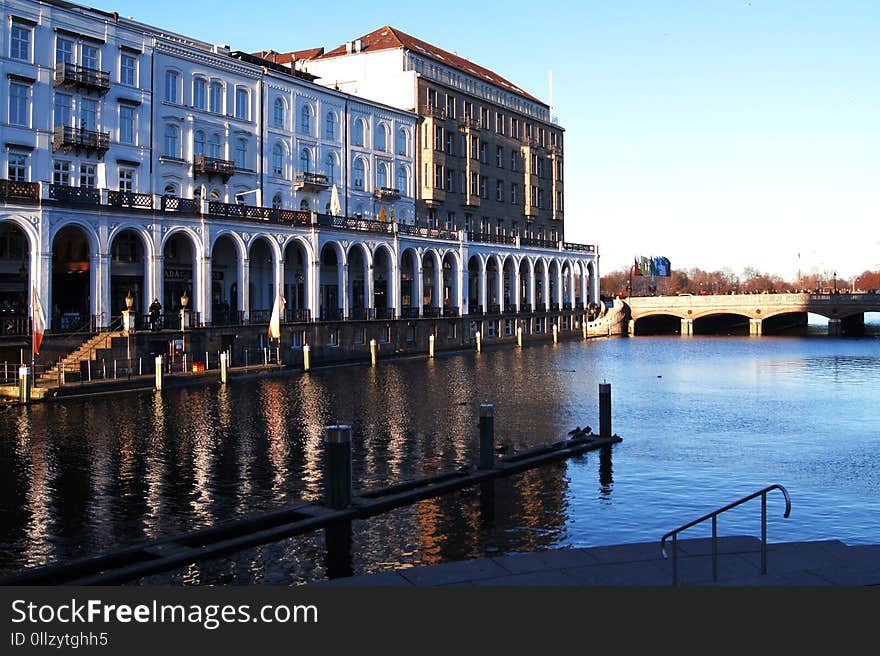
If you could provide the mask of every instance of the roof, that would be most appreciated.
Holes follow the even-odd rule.
[[[427,57],[442,64],[452,67],[480,80],[486,81],[505,91],[513,93],[544,106],[549,106],[503,77],[466,59],[402,32],[390,26],[385,26],[359,38],[361,42],[360,53],[402,48]],[[318,60],[348,55],[346,44],[342,45],[314,58]]]

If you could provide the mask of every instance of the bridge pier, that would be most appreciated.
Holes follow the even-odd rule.
[[[693,335],[693,319],[684,318],[686,319],[681,319],[681,335],[684,336]]]
[[[762,336],[762,331],[763,319],[749,319],[749,332],[750,336]]]
[[[828,336],[840,336],[842,333],[842,324],[841,319],[837,318],[830,318],[828,321]]]
[[[628,322],[628,335],[633,336],[635,335],[635,327],[636,321],[632,319],[631,318]]]

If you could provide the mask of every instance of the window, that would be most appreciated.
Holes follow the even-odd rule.
[[[119,142],[122,144],[135,145],[135,107],[129,105],[119,104]]]
[[[519,119],[513,118],[511,120],[511,127],[510,136],[515,138],[519,138],[520,134],[519,125]]]
[[[451,131],[446,131],[446,153],[450,155],[454,155],[454,135]]]
[[[285,104],[282,98],[275,98],[273,105],[273,126],[279,128],[283,128],[285,121]]]
[[[482,107],[480,109],[480,120],[481,128],[486,129],[490,129],[490,113],[488,108]]]
[[[206,142],[205,134],[202,130],[197,130],[194,134],[194,142],[193,151],[195,156],[202,156],[205,154]]]
[[[209,94],[209,111],[216,113],[223,114],[223,86],[221,82],[215,82],[210,83]]]
[[[100,70],[100,52],[97,47],[89,44],[83,44],[82,49],[82,64],[84,68],[95,70]]]
[[[207,82],[205,79],[196,77],[193,81],[193,107],[204,111],[207,107],[206,103],[207,99]]]
[[[277,210],[282,208],[282,199],[280,194],[275,194],[272,199],[272,205],[271,203],[272,208]]]
[[[500,146],[496,146],[496,166],[499,168],[503,168],[503,148]]]
[[[449,211],[447,214],[445,229],[450,231],[454,230],[455,224],[455,212]]]
[[[209,157],[216,159],[222,159],[222,155],[223,149],[221,136],[217,133],[213,133],[210,138],[209,145],[208,144],[209,149],[208,153]]]
[[[469,118],[473,117],[473,105],[470,101],[465,101],[464,104],[464,112],[465,116]]]
[[[396,187],[402,196],[408,196],[408,175],[406,167],[398,164],[396,172]]]
[[[300,154],[300,167],[302,171],[306,173],[310,172],[311,168],[311,155],[309,149],[303,149]]]
[[[515,183],[511,183],[511,204],[516,205],[518,204],[518,185]]]
[[[511,171],[516,172],[518,169],[518,161],[519,157],[517,152],[514,148],[511,151]]]
[[[18,60],[27,61],[31,61],[31,40],[33,31],[31,27],[22,23],[13,21],[11,27],[10,50],[10,57]]]
[[[352,183],[355,189],[364,190],[365,168],[363,159],[357,158],[354,163],[352,177],[353,178]]]
[[[456,115],[456,100],[454,96],[447,94],[446,99],[446,117],[449,119],[455,119]]]
[[[249,94],[247,89],[237,87],[235,97],[235,118],[246,120],[249,118]]]
[[[275,176],[283,177],[284,172],[283,167],[283,160],[284,158],[283,147],[280,143],[276,143],[273,147],[272,152],[272,171]]]
[[[376,167],[376,177],[377,187],[382,188],[388,188],[388,164],[383,162],[377,162]]]
[[[68,161],[60,160],[54,160],[53,165],[53,184],[66,186],[70,184],[70,164]]]
[[[500,134],[505,134],[505,117],[501,112],[496,112],[496,131]]]
[[[93,131],[97,131],[97,103],[94,99],[83,98],[80,102],[80,128],[86,130]]]
[[[126,85],[133,86],[137,86],[137,60],[135,56],[123,53],[120,58],[120,83]]]
[[[480,142],[479,151],[479,159],[481,163],[488,163],[487,154],[487,144],[484,142]]]
[[[54,102],[54,127],[68,127],[72,126],[72,97],[62,94],[56,94]]]
[[[179,158],[180,148],[180,132],[177,126],[169,125],[165,127],[164,136],[164,155],[168,157]]]
[[[327,111],[325,119],[325,138],[329,138],[336,139],[336,125],[338,121],[336,114],[331,111]]]
[[[442,151],[444,147],[444,132],[443,127],[439,126],[435,126],[434,145],[434,149],[438,151]]]
[[[74,43],[71,41],[66,39],[58,38],[56,42],[55,64],[59,64],[63,63],[72,64],[74,59]]]
[[[177,187],[173,184],[167,184],[164,188],[163,193],[167,196],[176,196],[177,192]],[[193,194],[196,199],[200,198],[200,189],[196,189]]]
[[[503,195],[503,182],[500,180],[496,180],[496,201],[501,202],[504,200]]]
[[[179,92],[180,76],[177,71],[167,70],[165,76],[165,101],[172,103],[179,103]]]
[[[309,134],[311,130],[311,114],[312,116],[311,107],[306,104],[301,107],[300,114],[300,131],[304,133]]]
[[[336,175],[337,161],[337,156],[333,153],[328,153],[325,159],[325,164],[327,179],[328,184],[334,184]]]
[[[455,170],[447,168],[446,171],[445,189],[450,193],[454,192],[454,188]]]
[[[118,187],[121,192],[132,193],[134,189],[134,171],[129,168],[118,168],[118,175],[119,183]]]
[[[473,159],[477,159],[479,156],[479,141],[478,137],[473,136],[471,137],[470,152],[470,157]]]
[[[478,195],[479,188],[478,185],[478,177],[477,173],[473,172],[470,175],[470,194],[474,196]]]
[[[363,119],[359,118],[355,120],[352,131],[352,144],[358,146],[363,146],[365,142],[365,123]]]
[[[434,185],[436,189],[444,189],[444,167],[440,164],[435,164],[435,168]]]
[[[488,198],[487,187],[487,178],[484,176],[479,176],[480,198],[486,199]]]
[[[247,139],[240,139],[236,142],[235,157],[235,167],[239,169],[247,169]]]
[[[408,146],[407,132],[402,128],[398,130],[397,134],[396,147],[396,153],[399,155],[407,155],[408,150],[407,146]]]
[[[29,94],[30,90],[28,85],[15,82],[11,82],[9,93],[9,124],[14,125],[27,127],[29,124]]]
[[[89,163],[81,163],[80,168],[80,177],[79,186],[82,188],[91,189],[95,189],[96,173],[96,165]]]
[[[387,128],[383,124],[379,124],[376,129],[375,132],[374,146],[376,150],[384,151],[386,150],[387,136]]]
[[[544,209],[545,205],[545,200],[544,189],[537,189],[537,205],[539,209]]]
[[[26,154],[20,153],[10,152],[8,159],[8,179],[11,181],[20,181],[22,182],[27,180],[27,162],[28,158]]]

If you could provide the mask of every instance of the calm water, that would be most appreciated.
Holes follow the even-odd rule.
[[[376,369],[350,367],[181,390],[141,393],[0,409],[0,574],[201,526],[230,516],[321,497],[321,427],[339,421],[354,425],[355,487],[371,487],[468,465],[477,459],[477,414],[479,401],[495,402],[497,439],[518,448],[558,439],[576,425],[597,427],[598,383],[612,382],[614,429],[625,440],[611,449],[499,481],[493,488],[473,488],[353,523],[351,535],[327,536],[322,532],[279,542],[142,582],[225,583],[289,583],[488,554],[657,540],[665,531],[770,483],[784,483],[792,496],[793,516],[782,520],[782,495],[768,497],[770,541],[837,538],[851,544],[880,543],[880,339],[641,337],[579,342],[385,363]],[[719,532],[759,534],[760,503],[754,502],[723,516]],[[708,526],[689,535],[708,535]]]

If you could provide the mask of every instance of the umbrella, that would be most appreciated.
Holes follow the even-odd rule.
[[[331,215],[335,216],[339,216],[341,213],[341,208],[338,190],[335,183],[332,188],[330,204],[330,211]]]
[[[385,222],[387,221],[387,216],[385,207],[384,205],[380,207],[379,218],[380,221]]]

